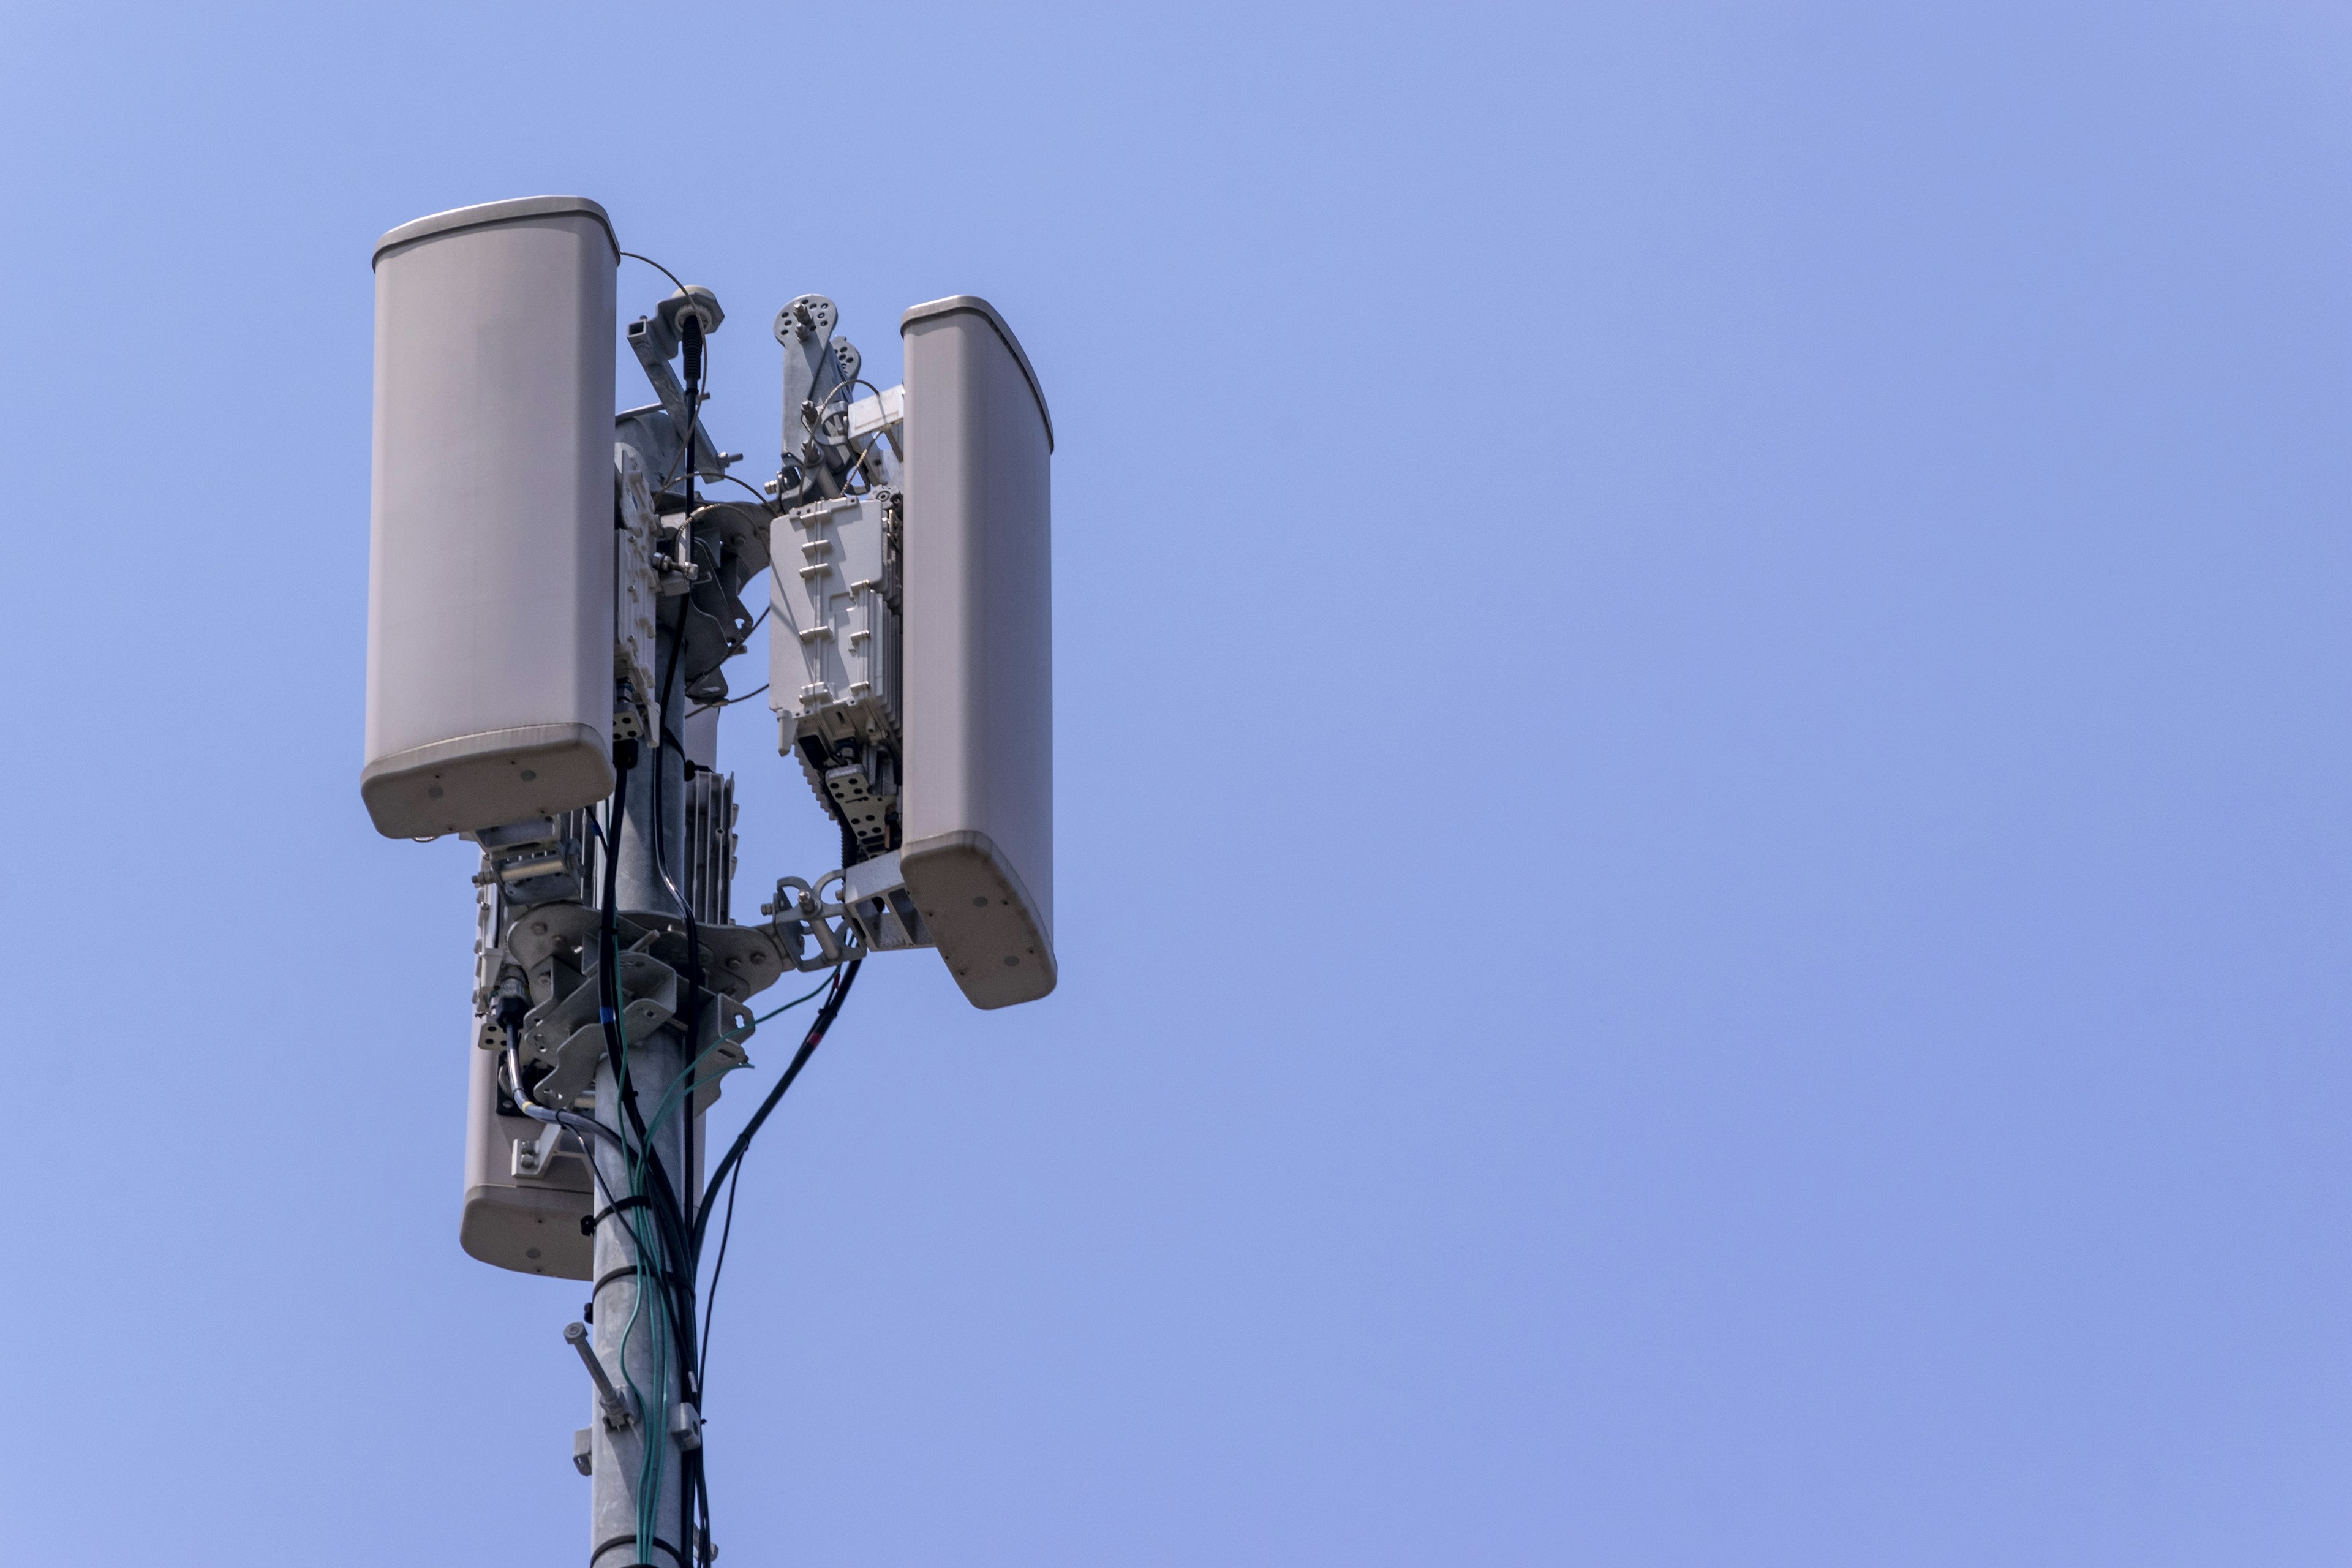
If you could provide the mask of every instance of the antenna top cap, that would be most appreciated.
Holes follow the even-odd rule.
[[[682,319],[689,315],[698,319],[706,337],[716,331],[724,320],[723,312],[712,291],[701,286],[686,286],[661,302],[656,309],[656,315],[673,341],[679,334]]]

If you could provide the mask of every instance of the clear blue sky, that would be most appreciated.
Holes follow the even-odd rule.
[[[9,1190],[0,1561],[31,1565],[539,1563],[584,1561],[585,1488],[567,1461],[588,1392],[559,1334],[583,1292],[475,1265],[456,1246],[471,910],[467,851],[380,841],[359,805],[373,237],[427,211],[546,191],[602,200],[627,242],[720,295],[711,421],[730,448],[774,449],[774,308],[824,291],[887,381],[904,305],[976,291],[1018,326],[1055,414],[1060,992],[1042,1005],[981,1016],[921,954],[878,963],[751,1162],[712,1350],[710,1467],[726,1565],[2338,1564],[2352,1557],[2352,1064],[2346,1052],[2351,847],[2352,11],[2341,5],[1426,7],[131,6],[89,2],[0,14],[10,566],[0,576],[8,733]],[[827,836],[754,703],[725,732],[746,805],[740,909],[777,874],[825,868]],[[631,265],[625,309],[667,287]]]

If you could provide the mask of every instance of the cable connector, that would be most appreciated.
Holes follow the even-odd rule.
[[[501,1028],[511,1037],[531,1008],[527,978],[520,968],[510,964],[502,969],[492,1005],[491,1014]]]
[[[566,1326],[563,1337],[576,1351],[595,1384],[604,1423],[611,1431],[625,1428],[637,1419],[637,1408],[633,1391],[616,1388],[588,1342],[589,1331],[583,1323],[575,1321]]]

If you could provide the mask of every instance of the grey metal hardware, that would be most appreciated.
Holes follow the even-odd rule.
[[[669,1430],[682,1451],[698,1449],[702,1444],[702,1423],[699,1412],[690,1405],[681,1403],[674,1407]]]
[[[575,1321],[566,1326],[564,1338],[574,1349],[593,1380],[606,1428],[616,1430],[626,1427],[637,1420],[637,1405],[634,1391],[615,1386],[590,1345],[588,1330],[584,1323]]]
[[[377,250],[379,361],[367,750],[362,796],[390,838],[462,834],[479,847],[463,1247],[476,1258],[524,1273],[592,1281],[593,1322],[565,1330],[593,1384],[597,1419],[574,1434],[573,1465],[591,1479],[592,1542],[712,1560],[709,1541],[646,1520],[684,1521],[683,1457],[702,1447],[702,1420],[677,1351],[626,1331],[647,1289],[692,1289],[662,1259],[622,1193],[653,1163],[692,1205],[702,1115],[746,1056],[754,995],[785,977],[908,948],[936,947],[975,1005],[1002,1006],[1053,989],[1048,416],[1026,354],[986,302],[959,295],[907,312],[905,384],[875,387],[830,299],[802,294],[773,319],[783,370],[779,470],[748,502],[698,494],[738,461],[704,427],[708,395],[673,363],[725,320],[709,289],[681,286],[622,332],[656,400],[613,416],[620,249],[604,210],[579,197],[535,197],[437,215],[388,234]],[[771,571],[769,701],[780,743],[843,837],[843,867],[811,880],[780,878],[761,924],[733,924],[734,779],[716,770],[726,666],[761,625],[742,594]],[[680,1110],[628,1146],[614,1131],[621,1058],[638,1098]],[[642,1410],[632,1389],[671,1391]]]

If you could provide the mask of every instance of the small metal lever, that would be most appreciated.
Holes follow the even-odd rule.
[[[605,1426],[616,1430],[629,1426],[636,1417],[635,1402],[628,1393],[614,1386],[589,1344],[589,1331],[583,1323],[575,1321],[566,1326],[564,1339],[574,1348],[595,1383]]]

